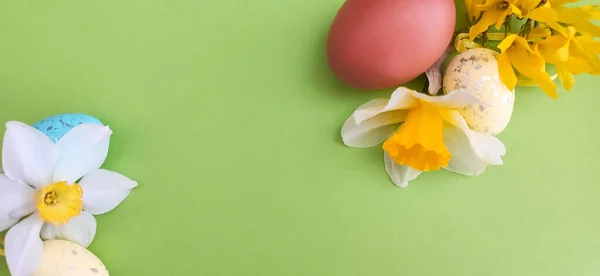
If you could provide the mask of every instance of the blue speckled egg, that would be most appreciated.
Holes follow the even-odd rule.
[[[92,116],[84,114],[68,114],[61,114],[49,117],[42,120],[34,124],[33,127],[39,130],[48,136],[52,141],[56,142],[60,139],[69,131],[76,126],[82,124],[86,124],[90,123],[95,124],[102,124],[102,122],[96,118]]]

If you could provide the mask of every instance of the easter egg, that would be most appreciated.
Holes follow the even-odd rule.
[[[362,89],[372,90],[397,87],[417,77],[431,67],[444,52],[452,39],[455,26],[456,14],[455,3],[451,0],[347,0],[340,9],[335,17],[330,28],[327,40],[327,59],[330,67],[336,76],[349,86]]]
[[[514,90],[509,90],[502,82],[499,77],[497,58],[499,54],[489,49],[479,48],[467,50],[453,58],[447,66],[445,75],[443,79],[443,88],[446,94],[456,90],[464,90],[477,97],[480,101],[478,104],[472,104],[461,108],[459,111],[464,118],[471,129],[485,134],[496,135],[503,131],[509,122],[514,108],[515,96]]]
[[[42,263],[33,276],[108,276],[109,272],[100,259],[88,250],[81,246],[72,242],[60,240],[48,240],[43,243],[43,250]]]
[[[51,140],[55,142],[62,138],[66,133],[77,125],[90,123],[97,124],[102,124],[102,122],[96,118],[92,116],[84,114],[72,114],[68,113],[66,114],[61,114],[49,117],[42,120],[34,124],[33,127],[39,130],[48,136]]]

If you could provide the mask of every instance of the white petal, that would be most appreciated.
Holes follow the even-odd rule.
[[[444,142],[452,156],[452,157],[445,169],[449,171],[465,175],[477,175],[483,173],[487,167],[487,163],[481,160],[481,159],[475,152],[472,147],[468,137],[462,129],[455,127],[447,127],[444,131]]]
[[[471,104],[478,103],[480,100],[476,97],[463,90],[456,90],[450,92],[447,94],[439,96],[431,96],[421,93],[414,92],[413,96],[415,97],[433,104],[439,107],[444,108],[450,109],[465,106]]]
[[[30,276],[40,267],[43,251],[43,244],[40,238],[40,232],[43,222],[39,217],[37,213],[35,213],[12,227],[8,232],[5,238],[5,246],[4,246],[7,263],[12,276]]]
[[[419,101],[414,95],[419,93],[413,90],[403,87],[398,87],[392,94],[390,99],[388,103],[384,109],[384,111],[397,110],[405,110],[410,109],[419,105]]]
[[[97,124],[81,124],[66,133],[56,144],[60,152],[60,158],[54,171],[53,178],[54,181],[66,181],[69,183],[73,183],[88,173],[99,168],[104,162],[107,156],[108,152],[110,136],[112,132],[109,127]]]
[[[405,92],[398,92],[396,98],[392,100],[378,99],[372,100],[365,104],[358,107],[356,111],[347,119],[342,127],[341,135],[345,144],[351,147],[357,147],[361,148],[374,146],[384,141],[396,128],[396,124],[405,120],[407,112],[402,110],[397,110],[388,108],[389,103],[401,101],[404,96],[397,96]],[[412,99],[409,95],[408,99]]]
[[[138,183],[118,173],[102,169],[98,169],[85,176],[79,183],[83,190],[83,208],[92,214],[97,215],[106,213],[117,207],[129,194],[133,188],[137,187]]]
[[[503,163],[501,157],[506,154],[506,149],[500,140],[496,137],[471,130],[462,116],[458,112],[454,111],[452,113],[451,123],[460,128],[465,132],[476,155],[483,161],[491,165],[500,165]]]
[[[23,217],[34,212],[36,208],[36,205],[34,199],[36,191],[31,187],[17,181],[12,180],[3,174],[0,174],[0,232],[4,231],[14,224]]]
[[[18,222],[18,220],[7,218],[9,217],[0,217],[0,232],[4,231],[8,229]]]
[[[454,46],[450,45],[438,59],[425,73],[429,84],[428,88],[428,92],[432,95],[437,95],[438,91],[442,88],[442,66],[444,62],[450,53],[454,51]]]
[[[408,182],[413,180],[421,174],[421,171],[412,168],[406,165],[399,165],[394,161],[390,157],[387,152],[384,152],[384,157],[385,167],[388,174],[393,182],[396,186],[404,188],[408,186]]]
[[[52,182],[52,173],[59,158],[59,153],[57,147],[46,135],[34,128],[23,123],[11,121],[5,124],[7,128],[4,136],[2,152],[2,158],[3,168],[7,176],[12,179],[21,181],[37,188],[40,188]]]
[[[52,224],[46,223],[42,229],[41,235],[44,240],[51,240],[55,239],[66,240],[76,243],[84,247],[88,247],[95,237],[97,224],[93,215],[83,210],[79,216],[71,219],[66,224],[58,226]]]
[[[413,93],[418,93],[404,87],[400,87],[395,90],[392,94],[390,100],[384,99],[375,99],[368,102],[358,107],[354,113],[356,124],[360,124],[365,121],[378,115],[385,112],[397,110],[406,110],[416,106],[420,103],[418,101],[413,95]]]
[[[406,119],[407,113],[406,111],[399,110],[393,111],[382,113],[365,121],[358,125],[357,126],[354,114],[349,118],[347,119],[342,128],[341,134],[343,141],[347,146],[361,148],[372,147],[386,140],[394,131],[398,126],[398,124]]]
[[[497,138],[493,136],[481,133],[472,130],[468,130],[468,135],[471,145],[477,155],[485,162],[491,165],[503,165],[502,156],[506,155],[506,150],[504,146],[501,141]]]
[[[378,98],[370,101],[360,106],[355,110],[353,114],[356,124],[360,124],[365,121],[385,111],[384,109],[390,100]]]

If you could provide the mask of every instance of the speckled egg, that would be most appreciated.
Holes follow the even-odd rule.
[[[507,88],[499,78],[497,56],[499,54],[489,49],[479,48],[467,50],[453,58],[448,65],[443,80],[443,88],[445,93],[449,93],[455,90],[464,90],[476,96],[481,103],[469,105],[459,109],[460,114],[464,117],[470,128],[476,131],[492,135],[496,135],[503,131],[509,122],[513,111],[515,99],[515,93]]]
[[[52,141],[56,142],[61,138],[69,131],[76,126],[82,124],[92,123],[97,124],[102,124],[102,122],[96,118],[92,116],[84,114],[72,114],[69,113],[65,114],[61,114],[49,117],[42,120],[34,124],[33,127],[34,127],[47,135]]]
[[[109,272],[100,259],[88,250],[81,246],[72,242],[60,240],[49,240],[44,242],[44,250],[41,265],[33,276],[108,276]]]

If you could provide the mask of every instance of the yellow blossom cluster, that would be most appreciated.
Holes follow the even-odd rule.
[[[513,89],[517,85],[537,85],[548,95],[553,98],[557,97],[557,89],[553,79],[546,70],[546,64],[555,66],[557,76],[566,90],[570,90],[574,84],[574,75],[587,73],[596,75],[600,74],[600,40],[600,26],[594,25],[593,20],[600,20],[600,5],[566,6],[579,0],[465,0],[467,16],[469,23],[469,31],[456,36],[455,45],[459,52],[469,48],[488,47],[488,41],[501,41],[497,46],[500,52],[498,59],[500,78],[509,89]],[[521,23],[519,30],[512,30],[513,23]],[[499,32],[490,32],[492,26]]]

